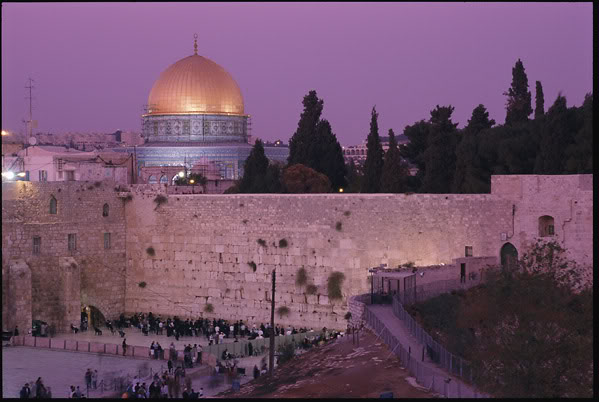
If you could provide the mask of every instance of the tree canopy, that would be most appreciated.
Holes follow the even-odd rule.
[[[383,166],[383,152],[378,130],[378,114],[374,106],[371,113],[370,131],[367,138],[367,156],[364,165],[364,174],[361,192],[366,193],[378,193],[380,189],[381,178]]]

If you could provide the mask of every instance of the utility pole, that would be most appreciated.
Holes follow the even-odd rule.
[[[272,292],[271,309],[270,342],[269,365],[269,376],[273,377],[272,376],[274,367],[274,352],[275,347],[274,328],[274,321],[275,299],[275,287],[276,267],[272,272]]]

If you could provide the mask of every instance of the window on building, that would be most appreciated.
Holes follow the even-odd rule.
[[[35,236],[33,238],[33,254],[35,255],[39,255],[41,252],[41,237]]]
[[[47,171],[45,170],[40,170],[39,173],[39,180],[40,182],[44,182],[47,181]]]
[[[71,251],[75,251],[76,249],[76,234],[68,234],[68,250]]]
[[[151,184],[155,184],[157,183],[157,179],[155,175],[150,175],[148,179],[148,183]]]
[[[110,249],[111,247],[111,233],[104,233],[104,249]]]
[[[57,201],[54,196],[51,196],[50,203],[49,213],[52,214],[57,214]]]
[[[66,181],[74,181],[75,179],[75,172],[73,170],[69,170],[67,171],[66,172]]]
[[[465,257],[472,257],[473,255],[473,247],[471,246],[465,246]]]
[[[63,160],[59,159],[57,162],[57,170],[61,172],[62,172],[64,163]]]
[[[554,224],[554,218],[550,216],[542,216],[538,219],[539,233],[539,237],[544,237],[551,236],[555,235]]]
[[[102,215],[104,217],[108,217],[109,215],[109,206],[106,202],[103,206],[103,210]]]

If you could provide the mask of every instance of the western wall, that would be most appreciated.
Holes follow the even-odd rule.
[[[95,305],[108,319],[122,312],[150,311],[164,315],[219,317],[260,323],[270,320],[271,270],[276,269],[276,304],[290,309],[287,315],[277,319],[277,323],[314,327],[344,328],[348,297],[369,291],[368,269],[386,263],[390,268],[411,261],[417,266],[436,266],[422,280],[459,278],[454,259],[464,260],[466,246],[471,247],[473,265],[483,257],[494,257],[499,263],[502,247],[509,242],[520,254],[540,236],[540,221],[553,223],[550,238],[560,241],[580,264],[592,266],[592,175],[550,176],[523,175],[519,176],[492,176],[492,194],[334,194],[300,195],[269,194],[257,195],[167,195],[163,185],[131,185],[124,191],[108,181],[100,182],[35,183],[23,182],[3,184],[2,263],[4,327],[30,328],[32,318],[54,323],[59,330],[68,330],[70,324],[79,322],[80,305]],[[326,280],[335,270],[345,274],[342,300],[329,300]],[[297,286],[295,280],[299,268],[307,269],[307,285]],[[32,255],[32,236],[42,237],[41,254]],[[77,251],[67,250],[67,234],[77,233]],[[48,214],[50,196],[57,198],[57,215]],[[103,233],[111,233],[111,249],[104,249]],[[103,204],[109,204],[109,217],[102,216]],[[314,294],[307,293],[308,283],[317,286]],[[208,303],[214,307],[213,314],[203,311]],[[166,202],[156,202],[159,195],[166,197]]]

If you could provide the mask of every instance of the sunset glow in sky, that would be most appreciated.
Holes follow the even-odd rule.
[[[519,57],[523,61],[533,98],[536,79],[543,83],[546,111],[561,91],[571,105],[581,105],[585,94],[592,91],[592,3],[482,3],[219,3],[40,3],[2,3],[2,130],[25,131],[22,120],[29,117],[25,86],[30,75],[34,80],[34,116],[40,132],[112,132],[118,129],[140,131],[141,113],[153,84],[163,70],[182,58],[193,54],[193,33],[199,33],[198,53],[221,65],[235,78],[243,93],[246,113],[252,114],[253,134],[266,140],[280,139],[287,142],[297,127],[303,96],[314,88],[324,101],[323,117],[329,120],[342,146],[361,143],[368,135],[371,107],[377,106],[381,136],[391,128],[399,135],[405,126],[429,117],[429,112],[438,104],[455,106],[453,120],[463,127],[478,103],[484,104],[498,124],[505,121],[505,96],[501,95],[511,86],[511,69]]]

